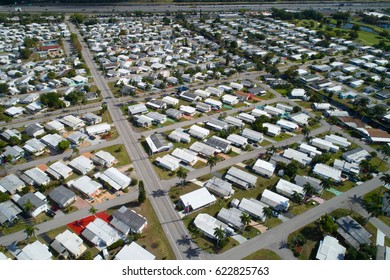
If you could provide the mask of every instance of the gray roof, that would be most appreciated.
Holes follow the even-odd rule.
[[[304,187],[306,183],[310,183],[310,184],[315,190],[318,193],[322,191],[321,180],[308,176],[306,176],[296,175],[294,180],[296,184],[302,187]]]
[[[160,134],[156,134],[158,133],[151,135],[150,138],[153,142],[157,149],[159,149],[168,145],[168,141]]]
[[[349,216],[345,216],[338,219],[336,221],[339,227],[337,231],[345,240],[346,242],[352,246],[357,249],[363,244],[370,244],[371,242],[370,238],[372,235],[353,219]]]
[[[57,253],[62,254],[66,253],[67,251],[65,247],[57,240],[55,239],[50,245],[50,247],[54,249]]]
[[[169,108],[171,109],[166,110],[166,112],[165,112],[168,117],[178,118],[182,116],[182,112],[176,109],[175,109]]]
[[[228,182],[221,179],[217,177],[214,177],[205,182],[204,187],[205,187],[211,192],[223,197],[229,196],[232,194],[233,188],[232,190],[232,185]]]
[[[126,207],[122,206],[122,207],[113,213],[113,219],[111,222],[112,225],[119,230],[124,233],[128,233],[129,230],[133,232],[139,232],[144,225],[147,221],[145,218],[133,211],[126,208]]]
[[[247,188],[251,187],[256,185],[257,180],[257,176],[255,176],[249,173],[237,168],[233,166],[227,172],[225,176],[226,179],[242,187]]]
[[[227,149],[230,145],[230,141],[228,141],[224,139],[214,136],[205,141],[205,145],[206,144],[213,147],[223,150],[223,151]]]
[[[219,212],[217,216],[217,219],[222,220],[220,221],[224,222],[230,226],[231,226],[237,229],[242,229],[244,225],[243,224],[241,221],[241,219],[242,211],[236,208],[229,208],[231,209],[222,208]]]
[[[0,204],[0,224],[2,224],[8,221],[12,221],[16,216],[22,212],[21,209],[16,206],[12,201],[9,200],[1,203]]]
[[[74,192],[71,190],[61,185],[52,190],[49,194],[49,197],[55,202],[61,206],[63,205],[71,199],[76,196]]]
[[[37,132],[44,129],[40,124],[32,124],[28,125],[25,129],[27,135],[32,136]]]
[[[28,193],[24,195],[17,201],[17,204],[24,209],[24,206],[29,200],[34,207],[34,209],[35,209],[45,204],[45,201],[42,200],[33,193]]]
[[[10,174],[0,180],[0,186],[2,187],[12,194],[20,187],[24,187],[25,185],[26,184],[15,175],[14,174]]]

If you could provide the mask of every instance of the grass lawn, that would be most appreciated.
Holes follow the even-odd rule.
[[[197,178],[198,180],[204,182],[214,177],[215,176],[210,173],[209,173],[207,174],[206,174],[202,176]]]
[[[267,91],[267,92],[266,94],[259,97],[257,97],[263,100],[267,100],[274,99],[275,97],[275,95],[271,92]]]
[[[135,211],[147,219],[148,223],[147,227],[144,230],[140,239],[138,239],[137,243],[156,256],[156,259],[163,260],[172,260],[176,258],[172,250],[163,230],[157,217],[149,200],[147,199],[141,206],[136,208],[138,209]]]
[[[337,186],[334,188],[342,192],[345,192],[351,189],[355,186],[355,183],[351,181],[344,181],[342,185],[341,186]]]
[[[119,144],[111,146],[99,150],[97,151],[103,150],[110,153],[112,155],[118,160],[118,163],[117,163],[113,166],[116,167],[129,164],[131,163],[131,161],[123,144]]]
[[[373,166],[379,166],[378,170],[381,172],[385,172],[389,169],[385,162],[381,163],[383,161],[380,158],[376,157],[375,157],[371,159],[370,162]]]
[[[0,231],[5,235],[20,231],[25,229],[26,225],[26,224],[24,220],[18,220],[14,225],[10,227],[0,226]]]
[[[263,147],[267,146],[272,144],[272,143],[266,140],[263,140],[259,145]]]
[[[193,168],[198,169],[202,168],[208,165],[204,162],[199,160],[198,160],[196,164],[192,166]]]
[[[274,251],[267,249],[260,249],[254,253],[244,258],[243,260],[281,260],[281,257],[274,252]]]
[[[102,119],[102,122],[105,123],[105,122],[111,124],[109,123],[113,123],[113,122],[112,118],[109,112],[109,110],[107,110],[101,115]]]
[[[287,96],[289,92],[289,90],[285,89],[275,89],[277,92],[284,96]]]
[[[290,134],[284,133],[282,133],[274,137],[272,137],[272,139],[279,142],[280,141],[285,140],[292,137]]]
[[[66,226],[62,226],[49,231],[46,233],[50,238],[54,240],[56,236],[68,229],[69,228],[65,225]],[[39,230],[38,233],[36,234],[39,234]]]
[[[386,235],[385,240],[385,246],[390,247],[390,237],[387,237]]]
[[[289,212],[294,215],[296,216],[301,214],[310,209],[316,206],[316,204],[313,204],[310,200],[309,202],[299,205],[294,205],[290,208]]]
[[[378,217],[380,220],[390,227],[390,217],[381,215],[381,216]]]
[[[319,241],[322,240],[323,236],[314,222],[312,222],[306,226],[290,234],[288,238],[288,242],[290,243],[293,239],[293,237],[299,235],[297,234],[302,234],[306,239],[307,240],[304,245],[300,248],[301,252],[298,257],[299,259],[303,260],[307,260],[314,259],[316,251],[315,249]]]
[[[326,200],[329,200],[336,196],[335,194],[327,190],[324,190],[320,196],[322,198]]]
[[[265,225],[266,227],[271,228],[278,226],[278,225],[283,223],[280,219],[273,217],[266,219]]]
[[[153,163],[153,167],[160,179],[167,180],[172,179],[176,177],[176,173],[166,170],[158,166]]]
[[[255,228],[251,226],[247,226],[241,234],[243,236],[248,239],[255,237],[260,234],[260,231]]]
[[[357,41],[361,42],[367,45],[374,45],[380,43],[378,42],[384,38],[376,34],[364,31],[358,31],[358,37]],[[388,40],[387,41],[388,43]]]

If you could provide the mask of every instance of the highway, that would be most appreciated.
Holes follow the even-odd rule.
[[[340,2],[320,2],[304,3],[280,2],[278,3],[246,4],[245,3],[239,4],[153,4],[131,4],[117,3],[96,5],[90,4],[69,5],[65,4],[49,5],[42,4],[41,6],[36,5],[34,6],[20,5],[0,6],[0,12],[11,12],[15,11],[15,7],[20,7],[25,12],[41,12],[86,13],[108,13],[133,11],[156,12],[197,11],[217,12],[226,11],[237,11],[241,9],[252,10],[268,10],[274,7],[281,9],[297,10],[312,9],[323,11],[339,10],[342,11],[352,11],[350,10],[361,11],[371,9],[379,11],[390,7],[390,2],[362,2],[358,3]],[[345,4],[342,6],[338,4]]]

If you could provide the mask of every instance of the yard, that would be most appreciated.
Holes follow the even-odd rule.
[[[274,252],[274,251],[267,249],[260,249],[254,253],[244,258],[243,260],[281,260],[281,257]]]
[[[111,146],[99,150],[97,151],[103,150],[107,152],[108,152],[115,157],[118,161],[114,166],[115,167],[126,165],[131,163],[131,161],[129,157],[123,144],[119,144]]]
[[[301,205],[294,204],[290,207],[289,212],[290,213],[296,216],[301,214],[307,211],[316,206],[316,203],[312,201],[309,201],[309,202],[301,204]]]

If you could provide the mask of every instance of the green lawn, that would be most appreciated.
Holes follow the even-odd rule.
[[[197,178],[198,180],[204,182],[212,178],[213,177],[215,176],[210,173],[208,173],[202,176]]]
[[[269,228],[273,228],[283,223],[280,219],[273,217],[269,218],[268,217],[265,223],[265,226]]]
[[[299,205],[294,205],[290,207],[289,212],[290,213],[296,216],[301,214],[312,208],[316,206],[316,204],[313,204],[312,201],[309,201],[309,202]]]
[[[263,147],[267,146],[272,144],[272,143],[264,139],[259,145]]]
[[[103,150],[110,153],[112,155],[118,160],[118,163],[113,166],[116,167],[129,164],[131,163],[131,161],[123,144],[118,144],[116,145],[110,146],[99,150],[97,151]]]
[[[316,225],[314,221],[306,226],[292,233],[288,236],[288,242],[290,243],[293,239],[293,237],[299,235],[297,234],[302,234],[306,239],[306,241],[304,245],[299,248],[301,252],[298,256],[299,259],[303,260],[307,260],[314,259],[315,250],[314,250],[318,243],[323,238],[323,234],[319,231],[317,226]]]
[[[179,197],[183,195],[201,188],[200,186],[190,182],[186,182],[183,187],[181,185],[172,187],[169,191],[169,195],[174,204],[176,204],[179,199]]]
[[[383,161],[379,158],[377,157],[375,157],[371,159],[370,162],[373,166],[377,166],[379,171],[381,172],[385,172],[389,169],[385,162],[381,162]]]
[[[274,251],[267,249],[260,249],[254,253],[244,258],[243,260],[281,260],[281,257],[274,252]]]
[[[46,233],[51,239],[55,239],[55,237],[61,233],[62,233],[68,229],[68,228],[66,225],[58,228],[56,228],[54,229],[49,231]],[[38,233],[39,235],[39,232]]]
[[[284,133],[280,133],[280,134],[274,137],[272,137],[272,139],[278,142],[284,140],[285,140],[292,137],[290,134]]]
[[[320,196],[322,198],[326,200],[329,200],[336,196],[335,194],[327,190],[324,190]]]
[[[257,229],[251,226],[247,226],[241,234],[243,236],[248,239],[250,239],[254,237],[255,237],[260,234],[260,231]]]
[[[271,92],[267,91],[267,92],[266,94],[259,97],[255,97],[258,98],[259,98],[263,100],[270,100],[275,98],[275,95]]]
[[[157,217],[149,200],[148,199],[139,207],[135,207],[135,211],[147,219],[148,223],[147,227],[144,230],[140,239],[137,240],[137,244],[138,244],[156,256],[156,259],[161,260],[171,260],[175,259],[175,256],[163,230]]]
[[[193,168],[198,169],[202,168],[208,165],[204,162],[199,160],[198,160],[196,164],[192,166]]]
[[[289,92],[289,90],[285,89],[275,89],[277,92],[284,96],[287,96]]]
[[[109,112],[109,110],[107,110],[101,115],[102,119],[102,122],[109,123],[109,124],[113,123],[112,117],[111,116]]]

